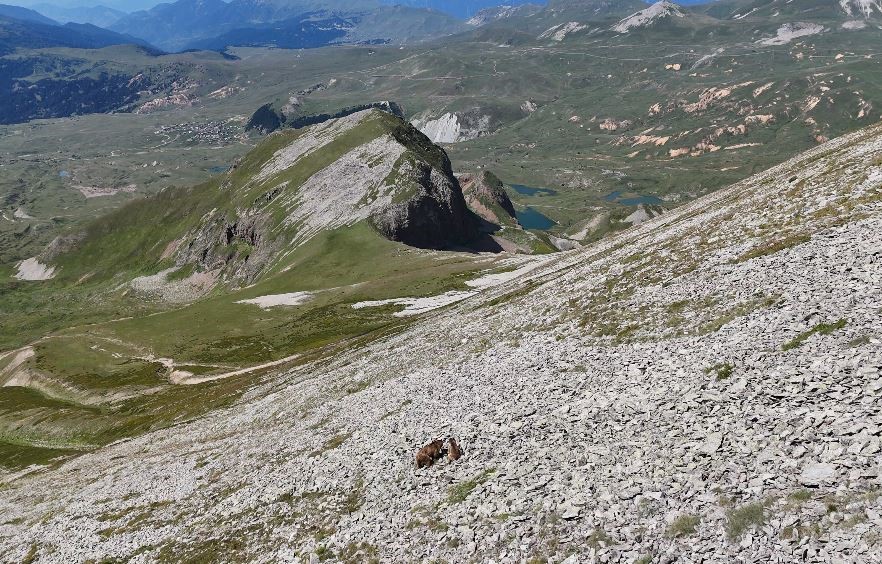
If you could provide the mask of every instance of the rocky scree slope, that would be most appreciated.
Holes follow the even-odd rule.
[[[468,208],[445,153],[402,119],[378,110],[366,110],[300,130],[284,130],[272,135],[225,173],[204,184],[186,189],[169,189],[152,198],[137,201],[90,225],[67,253],[36,256],[41,265],[50,263],[55,275],[74,282],[87,274],[91,281],[135,274],[149,275],[138,280],[140,285],[158,283],[173,270],[192,273],[175,287],[189,285],[204,293],[217,282],[233,286],[243,286],[270,272],[282,271],[293,252],[318,234],[367,222],[389,239],[422,248],[440,248],[467,243],[478,236],[478,220]]]
[[[877,126],[820,146],[789,162],[584,249],[534,260],[533,268],[515,273],[509,282],[430,315],[403,332],[335,357],[269,377],[237,404],[202,419],[140,437],[6,484],[0,493],[0,551],[14,559],[81,561],[111,557],[148,561],[156,558],[266,561],[471,559],[512,563],[535,557],[556,562],[751,561],[873,562],[882,559],[880,475],[882,370],[880,301],[882,289],[882,127]],[[453,434],[467,452],[460,461],[415,472],[412,453],[431,438]]]

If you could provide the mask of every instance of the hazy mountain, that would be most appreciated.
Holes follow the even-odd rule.
[[[34,10],[29,9],[14,5],[0,4],[0,17],[12,18],[22,21],[44,24],[45,25],[57,25],[58,22]]]
[[[59,22],[64,23],[70,22],[79,23],[87,23],[106,28],[125,16],[125,12],[101,5],[97,6],[79,7],[66,7],[48,3],[34,5],[33,9]]]
[[[477,15],[481,10],[488,9],[497,8],[501,6],[510,7],[514,7],[526,4],[545,4],[545,0],[382,0],[387,4],[408,6],[418,8],[426,8],[448,13],[462,19],[468,19]]]
[[[134,44],[149,47],[149,44],[135,37],[110,31],[90,24],[80,24],[68,23],[64,25],[39,23],[32,21],[26,21],[5,17],[0,17],[0,55],[10,53],[20,48],[25,49],[52,47],[101,48],[111,45]]]
[[[382,6],[373,0],[306,0],[290,2],[265,2],[254,0],[233,0],[227,3],[222,0],[180,0],[171,4],[161,4],[150,10],[130,14],[114,24],[111,29],[124,33],[142,33],[148,41],[169,50],[179,50],[196,46],[218,48],[228,45],[273,45],[291,47],[315,47],[344,39],[348,42],[392,42],[428,39],[464,30],[465,26],[447,14],[415,8]]]

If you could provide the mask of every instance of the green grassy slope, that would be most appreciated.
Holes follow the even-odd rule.
[[[443,152],[392,115],[374,111],[350,128],[324,140],[315,150],[260,182],[258,176],[281,149],[299,141],[308,131],[284,131],[272,136],[236,164],[229,172],[190,188],[169,189],[131,203],[88,224],[67,250],[48,258],[59,274],[53,279],[33,283],[4,278],[0,293],[0,455],[0,466],[10,469],[76,452],[203,413],[232,401],[256,382],[255,376],[360,340],[368,340],[409,323],[409,319],[392,315],[403,306],[352,308],[357,302],[405,297],[423,297],[466,288],[463,280],[487,266],[488,258],[466,253],[442,253],[408,247],[380,236],[366,219],[321,232],[297,246],[284,249],[283,257],[245,286],[221,283],[201,298],[184,305],[148,298],[132,290],[128,281],[175,266],[175,259],[166,251],[171,243],[203,227],[211,216],[233,221],[255,204],[273,220],[260,237],[288,242],[298,227],[286,225],[284,198],[264,199],[265,190],[281,185],[291,195],[315,173],[335,163],[340,156],[385,134],[397,138],[410,150],[403,155],[447,167]],[[310,292],[305,303],[267,308],[241,301],[268,295]],[[183,279],[202,268],[198,263],[189,263],[175,277]],[[229,253],[249,252],[245,247],[230,248]],[[180,385],[178,377],[194,385]]]

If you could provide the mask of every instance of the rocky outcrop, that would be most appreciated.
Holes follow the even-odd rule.
[[[516,211],[500,179],[491,172],[484,171],[474,174],[462,174],[459,179],[467,205],[481,218],[498,228],[504,225],[517,225]]]
[[[225,212],[216,213],[205,219],[201,225],[188,239],[185,245],[179,247],[176,254],[176,263],[179,267],[187,265],[195,265],[199,271],[223,271],[227,282],[235,284],[243,284],[254,280],[264,269],[283,245],[282,241],[270,237],[269,233],[272,222],[268,214],[247,212],[241,216],[231,219],[227,218]]]
[[[246,131],[257,131],[264,134],[273,132],[282,126],[284,118],[284,114],[280,111],[275,109],[271,102],[262,106],[255,111],[250,118],[245,127]]]
[[[459,112],[447,112],[437,117],[433,117],[431,113],[425,113],[413,120],[411,123],[436,143],[453,143],[475,139],[491,133],[497,124],[487,110],[480,108],[474,108],[467,111]]]
[[[478,223],[466,204],[457,181],[451,174],[447,174],[424,163],[418,163],[405,172],[416,191],[405,200],[382,208],[373,213],[370,219],[373,226],[386,237],[415,247],[440,249],[452,246],[466,244],[474,240],[478,235]]]

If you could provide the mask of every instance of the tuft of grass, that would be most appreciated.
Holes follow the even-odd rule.
[[[807,489],[800,489],[788,495],[788,499],[794,502],[799,503],[803,503],[808,501],[812,499],[813,495],[811,491]]]
[[[378,551],[377,547],[366,542],[353,542],[346,545],[337,553],[336,558],[340,562],[356,564],[357,563],[366,563],[371,564],[379,562]]]
[[[780,240],[769,242],[754,248],[731,261],[735,264],[742,263],[752,259],[770,255],[800,244],[810,241],[810,236],[805,234],[794,234]]]
[[[841,319],[836,322],[831,324],[821,323],[809,330],[798,335],[793,339],[781,346],[783,351],[787,351],[799,347],[812,336],[816,334],[823,335],[828,335],[847,326],[847,319]]]
[[[496,297],[486,302],[485,307],[493,307],[510,301],[522,296],[529,294],[536,286],[536,281],[531,280],[524,286],[518,289]]]
[[[585,543],[592,548],[597,549],[612,544],[612,539],[603,529],[596,529],[586,538]]]
[[[866,335],[862,335],[864,336],[857,337],[849,341],[847,345],[850,348],[856,348],[870,343],[870,337]]]
[[[747,530],[759,527],[764,524],[766,517],[765,505],[762,501],[758,501],[727,510],[725,528],[727,535],[730,540],[735,540],[741,537]]]
[[[449,526],[444,521],[440,520],[436,513],[430,508],[424,505],[417,505],[410,511],[415,515],[406,525],[406,530],[412,530],[418,527],[424,527],[435,532],[444,532],[448,530]]]
[[[465,482],[453,486],[449,489],[448,496],[448,500],[450,504],[456,504],[464,501],[473,490],[479,485],[487,481],[495,471],[494,469],[489,469],[484,471],[474,478]]]
[[[336,449],[344,443],[350,436],[349,434],[338,434],[327,440],[321,448],[312,452],[307,456],[312,457],[319,456],[326,452]]]
[[[704,371],[708,374],[714,374],[717,380],[725,380],[731,377],[734,370],[734,366],[728,363],[719,363],[709,368]]]
[[[680,538],[694,534],[701,520],[699,515],[685,514],[676,518],[667,529],[666,534],[669,538]]]
[[[22,564],[32,564],[37,561],[38,547],[36,543],[32,543],[28,551],[22,560]]]

